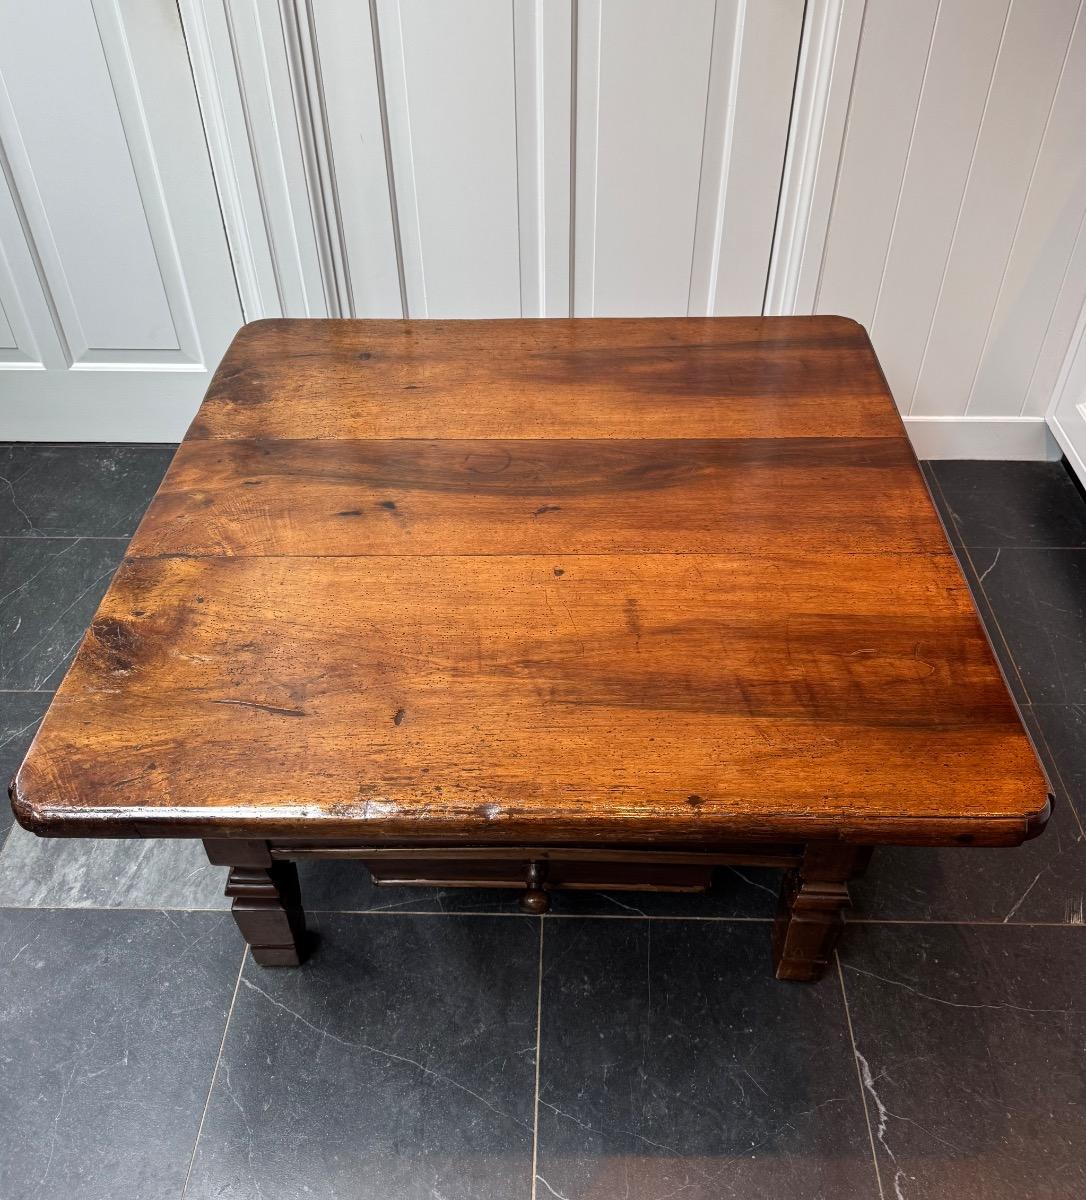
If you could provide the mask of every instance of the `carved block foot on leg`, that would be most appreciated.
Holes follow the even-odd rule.
[[[305,956],[306,933],[304,912],[301,906],[296,867],[293,863],[277,862],[269,868],[231,867],[225,891],[227,895],[233,897],[232,914],[252,952],[254,960],[262,966],[298,966]]]
[[[821,977],[833,953],[843,926],[843,912],[850,903],[847,880],[862,871],[870,857],[870,850],[862,847],[811,845],[806,851],[802,865],[786,874],[773,933],[773,952],[776,977],[781,980],[816,981]]]
[[[205,839],[204,845],[211,863],[230,867],[225,894],[233,898],[232,914],[257,963],[263,966],[297,966],[306,956],[307,938],[296,867],[292,862],[273,861],[266,842],[219,839]]]

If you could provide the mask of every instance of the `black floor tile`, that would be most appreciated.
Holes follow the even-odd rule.
[[[124,539],[58,539],[0,538],[0,688],[53,690],[58,685],[125,551]]]
[[[706,893],[662,893],[627,891],[600,892],[575,890],[554,892],[551,896],[552,912],[562,915],[671,917],[686,918],[772,918],[776,912],[782,877],[780,870],[744,866],[735,868],[722,868],[717,872],[712,889]]]
[[[178,1200],[185,1179],[242,958],[232,923],[224,914],[111,913],[34,910],[0,910],[0,945],[5,967],[0,976],[0,1054],[4,1118],[0,1125],[0,1196],[28,1198]]]
[[[1023,715],[1056,794],[1052,816],[1042,834],[1015,848],[950,848],[878,847],[867,874],[850,885],[854,903],[851,919],[1082,923],[1086,887],[1086,836],[1061,780],[1060,760],[1086,783],[1086,753],[1075,740],[1074,710],[1052,712],[1038,723],[1038,709],[1026,708]],[[1045,726],[1060,740],[1058,757],[1042,732]]]
[[[338,916],[320,918],[321,946],[300,970],[267,971],[247,961],[186,1198],[348,1196],[353,1198],[452,1197],[516,1200],[530,1195],[537,1008],[538,920],[468,917]]]
[[[1082,981],[1086,976],[1086,935],[1081,929],[1053,927],[910,925],[854,928],[842,952],[845,983],[885,1197],[954,1197],[958,1200],[1071,1200],[1086,1195],[1086,1085],[1082,1049],[1086,1036]]]
[[[1017,668],[1027,700],[1033,703],[1086,703],[1086,550],[996,548],[973,551],[973,564]]]
[[[893,847],[877,848],[866,876],[849,885],[854,905],[849,915],[852,921],[867,919],[910,920],[1082,923],[1086,878],[1086,841],[1075,817],[1065,802],[1058,802],[1044,833],[1019,847],[1002,849]]]
[[[941,461],[930,464],[964,544],[971,547],[1086,547],[1086,505],[1061,463],[1035,462]]]
[[[983,559],[992,553],[985,549],[970,551],[958,543],[955,547],[955,553],[981,621],[995,656],[1011,693],[1020,704],[1028,704],[1029,700],[1007,643],[995,617],[994,611],[974,566],[974,555]]]
[[[19,827],[10,831],[0,856],[0,907],[113,908],[207,910],[229,908],[230,901],[224,896],[225,869],[210,864],[199,840],[142,838],[135,839],[41,838]]]
[[[1057,790],[1077,811],[1081,823],[1086,829],[1086,703],[1067,705],[1042,705],[1032,708],[1032,716],[1040,731],[1040,749],[1047,768]]]
[[[519,913],[520,891],[508,889],[374,886],[367,870],[355,861],[303,860],[298,865],[304,905],[311,911],[369,911],[473,913]],[[630,892],[556,891],[551,894],[552,910],[555,914],[705,917],[773,917],[782,876],[779,871],[743,867],[722,870],[712,892],[705,894]]]
[[[405,886],[374,886],[367,869],[356,861],[303,860],[298,863],[303,902],[307,910],[345,912],[491,913],[518,913],[519,892],[505,889],[444,888]]]
[[[0,840],[11,826],[13,819],[6,791],[8,784],[19,766],[50,700],[49,694],[29,692],[0,692]]]
[[[131,536],[158,486],[173,455],[173,447],[96,444],[77,445],[11,444],[0,446],[0,534],[16,536]]]
[[[948,505],[943,495],[934,469],[935,463],[928,461],[920,463],[922,473],[928,486],[938,514],[951,545],[957,550],[961,547],[961,540]]]
[[[678,1195],[690,1200],[722,1197],[858,1198],[878,1196],[869,1141],[838,981],[833,975],[817,985],[781,984],[771,977],[768,929],[761,923],[545,920],[537,1196],[585,1200],[637,1200]]]

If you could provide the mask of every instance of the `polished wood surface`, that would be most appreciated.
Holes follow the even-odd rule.
[[[132,554],[288,555],[778,552],[797,546],[820,551],[946,551],[946,541],[904,438],[835,439],[803,437],[774,439],[510,440],[191,441],[182,446],[132,547]]]
[[[477,321],[260,321],[246,327],[226,354],[188,438],[332,439],[623,438],[902,437],[902,426],[863,328],[837,316],[815,318],[651,319]]]
[[[1048,790],[947,545],[865,333],[841,318],[511,322],[260,322],[238,335],[16,779],[18,819],[44,834],[364,839],[367,844],[707,846],[738,840],[1016,844],[1044,824]]]

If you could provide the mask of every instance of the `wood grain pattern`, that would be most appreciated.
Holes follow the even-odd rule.
[[[432,837],[456,840],[719,840],[752,829],[780,838],[842,822],[868,832],[942,818],[976,840],[1014,840],[1046,805],[1046,789],[950,556],[837,556],[583,556],[557,557],[178,558],[131,560],[119,572],[17,782],[32,824],[82,831],[118,820],[189,833],[211,822],[229,832],[283,836],[302,826],[329,836]]]
[[[296,555],[702,552],[779,551],[798,544],[812,550],[945,552],[945,538],[906,440],[796,438],[698,440],[190,441],[181,448],[130,550],[131,554]]]
[[[866,333],[857,323],[834,317],[803,318],[528,320],[484,321],[258,321],[244,328],[222,361],[189,438],[361,439],[407,438],[653,438],[905,436]]]
[[[699,848],[810,841],[1017,844],[1045,822],[1048,790],[937,520],[865,333],[839,318],[469,322],[260,322],[240,332],[37,736],[12,792],[19,821],[44,834],[272,839],[380,846]]]

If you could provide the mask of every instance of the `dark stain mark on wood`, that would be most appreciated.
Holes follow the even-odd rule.
[[[397,508],[396,502],[389,500],[384,500],[379,502],[378,506],[386,510],[386,511],[395,512]]]
[[[347,510],[342,510],[336,513],[337,516],[346,517],[362,516],[362,513],[360,509],[349,509]]]
[[[365,361],[369,361],[372,357],[371,352],[363,351],[357,355],[358,360]]]
[[[704,802],[702,797],[696,794],[692,794],[687,797],[686,802],[690,807],[695,808],[699,807]]]
[[[104,668],[111,673],[130,671],[139,660],[140,643],[141,639],[134,629],[121,620],[108,617],[100,617],[92,624],[90,641],[98,651]]]
[[[556,578],[560,578],[565,574],[564,569],[557,567],[553,568],[553,573]]]
[[[399,708],[394,715],[393,721],[396,726],[400,726],[405,718],[405,709]]]
[[[243,707],[278,715],[297,718],[308,716],[306,710],[295,709],[266,704],[254,701],[226,699],[219,699],[211,702],[220,705]]]
[[[533,516],[539,516],[551,512],[561,511],[561,506],[556,505],[544,504],[533,511]]]
[[[637,600],[632,597],[628,597],[625,602],[624,607],[625,619],[628,630],[640,642],[642,630]]]

